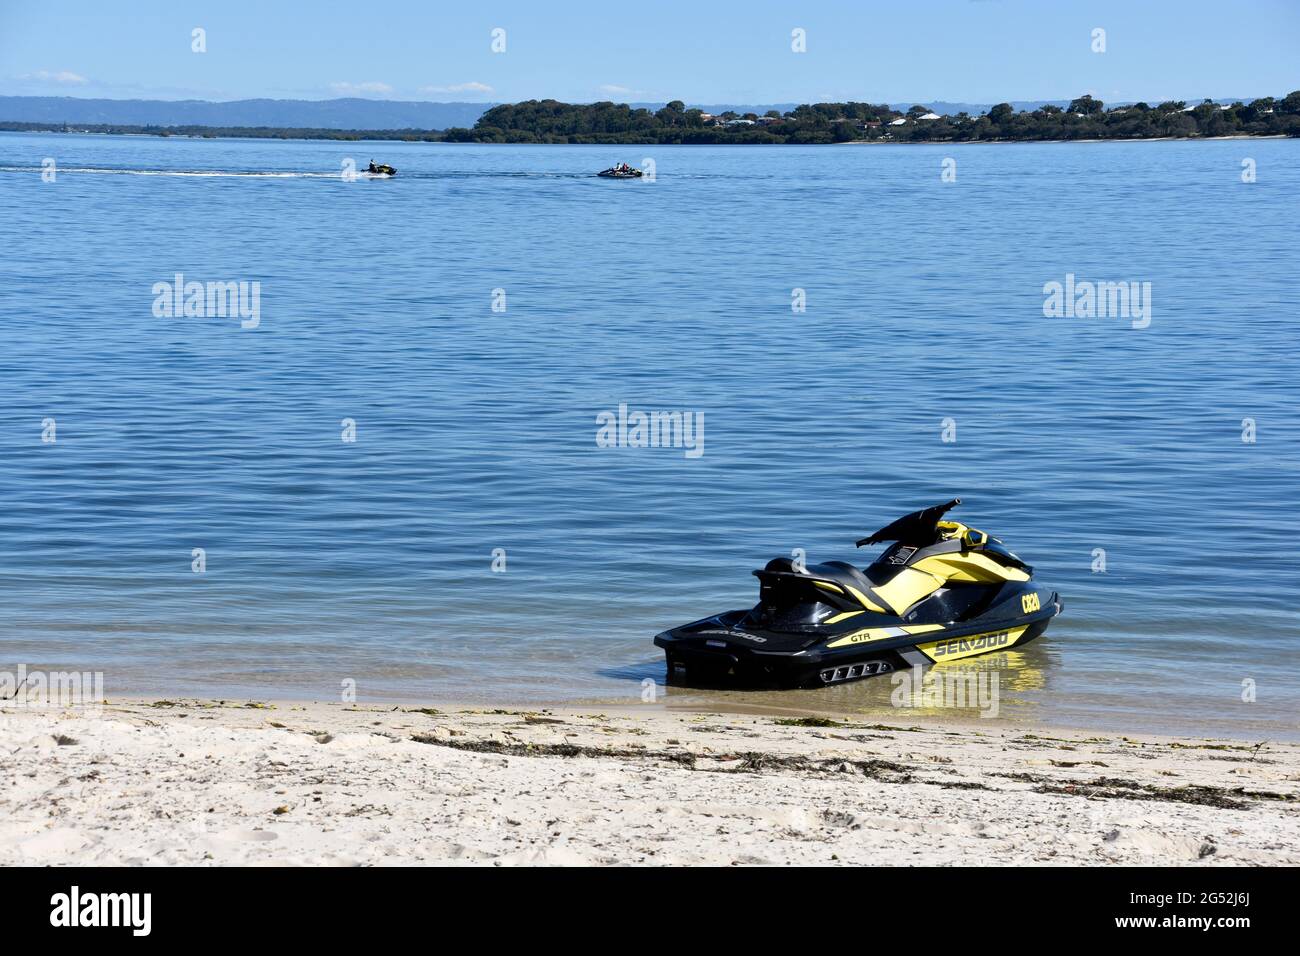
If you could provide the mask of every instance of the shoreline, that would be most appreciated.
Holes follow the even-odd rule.
[[[0,795],[0,863],[36,865],[440,864],[812,864],[883,865],[977,863],[1243,865],[1300,863],[1300,744],[1219,740],[926,721],[904,714],[883,722],[661,709],[657,706],[510,708],[139,698],[109,700],[98,714],[0,705],[0,739],[9,757],[9,784]]]
[[[1126,734],[1175,739],[1209,739],[1251,745],[1264,741],[1300,745],[1300,724],[1275,708],[1259,714],[1244,706],[1239,713],[1220,712],[1217,719],[1195,718],[1189,701],[1167,701],[1155,709],[1126,704],[1117,709],[1106,703],[1090,704],[1077,694],[1064,700],[1026,697],[1012,687],[1005,688],[995,703],[978,699],[979,690],[968,682],[962,687],[971,697],[965,702],[936,703],[931,700],[897,703],[895,685],[883,678],[857,682],[858,696],[851,697],[814,690],[707,688],[665,683],[659,666],[655,666],[653,700],[645,701],[645,685],[630,678],[622,694],[610,688],[564,693],[499,688],[481,691],[450,688],[444,693],[429,694],[428,689],[371,688],[354,706],[395,709],[449,708],[454,709],[569,710],[674,714],[711,713],[737,717],[826,719],[853,722],[905,722],[939,729],[954,728],[979,732],[1033,730],[1082,734]],[[105,687],[94,695],[114,704],[147,705],[160,699],[257,702],[277,709],[339,705],[339,695],[321,696],[317,688],[236,681],[215,686],[204,682],[127,682],[123,687]],[[78,671],[75,666],[46,663],[28,668],[33,672]],[[969,664],[961,671],[944,671],[945,677],[972,676]],[[0,695],[0,715],[7,702]],[[930,693],[941,688],[925,684]]]

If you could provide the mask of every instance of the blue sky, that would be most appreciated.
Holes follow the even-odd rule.
[[[394,99],[505,101],[549,97],[573,101],[661,101],[677,97],[691,103],[760,103],[828,100],[993,102],[1015,99],[1065,99],[1087,91],[1106,100],[1278,95],[1300,88],[1300,3],[1295,0],[1125,0],[939,0],[935,2],[684,2],[680,0],[471,3],[430,0],[381,0],[369,11],[364,0],[343,4],[232,0],[214,2],[71,0],[47,3],[0,1],[0,94],[226,99],[261,97],[322,99],[349,94]],[[490,33],[497,26],[506,30],[506,52],[493,54]],[[206,29],[207,53],[191,52],[191,30]],[[791,30],[806,29],[807,53],[791,52]],[[1106,52],[1092,52],[1092,30],[1106,30]]]

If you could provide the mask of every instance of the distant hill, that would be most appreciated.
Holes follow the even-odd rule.
[[[247,128],[262,127],[332,130],[443,130],[454,127],[471,127],[495,103],[401,101],[348,98],[325,100],[254,99],[219,102],[192,100],[174,101],[31,96],[0,96],[0,122],[96,125]],[[699,104],[697,108],[716,114],[729,111],[762,115],[770,110],[788,114],[800,104],[791,102],[767,104]],[[973,116],[987,112],[993,104],[934,101],[915,101],[945,116],[964,112]],[[1065,109],[1070,100],[1011,101],[1014,109],[1032,111],[1048,103]],[[630,103],[633,108],[660,109],[664,103]],[[905,112],[913,102],[891,103],[896,111]],[[1232,99],[1215,101],[1229,104]]]
[[[932,111],[942,115],[954,116],[963,112],[973,116],[987,113],[995,103],[974,103],[939,101],[920,101],[890,104],[898,111],[905,112],[913,105],[927,105]],[[1016,111],[1031,111],[1039,109],[1048,104],[1065,109],[1069,104],[1069,99],[1061,100],[1044,100],[1008,101]]]
[[[441,129],[472,125],[491,104],[419,102],[347,98],[317,101],[258,99],[223,102],[95,99],[67,97],[5,96],[0,97],[0,121],[81,125],[108,124],[139,126],[287,127],[327,129]]]
[[[954,116],[964,112],[972,116],[987,113],[995,103],[968,103],[941,101],[927,101],[921,100],[914,103],[895,103],[891,106],[903,113],[912,105],[924,105],[940,115]],[[1009,101],[1010,106],[1017,111],[1031,112],[1048,105],[1065,109],[1070,105],[1071,99],[1041,100]],[[1214,98],[1213,102],[1220,104],[1230,104],[1236,102],[1248,103],[1258,97],[1240,97]],[[1130,106],[1140,101],[1130,100],[1105,100],[1108,107]],[[1201,97],[1185,98],[1188,105],[1200,103]],[[1147,102],[1153,106],[1163,98],[1154,97]]]
[[[758,104],[697,104],[693,102],[687,102],[687,107],[696,108],[708,113],[719,114],[730,111],[742,114],[751,112],[761,115],[770,110],[775,110],[781,113],[785,113],[793,110],[800,104],[795,102]],[[666,103],[662,102],[636,102],[627,104],[634,109],[642,108],[656,111],[664,107]]]
[[[789,102],[766,104],[686,104],[709,113],[718,114],[731,111],[739,114],[752,113],[762,116],[771,109],[783,114],[794,110],[800,103]],[[971,115],[987,112],[994,104],[979,104],[916,100],[889,104],[895,111],[906,112],[912,105],[924,105],[943,115],[954,115],[963,111]],[[1011,104],[1018,110],[1033,110],[1046,103],[1065,107],[1070,100],[1052,101],[1016,101]],[[629,104],[634,108],[660,109],[665,103],[642,102]]]
[[[973,116],[987,113],[995,103],[975,103],[923,100],[891,102],[890,107],[901,113],[907,111],[912,105],[924,105],[940,115],[955,116],[963,112]],[[753,113],[761,116],[771,109],[783,114],[792,111],[800,104],[791,102],[759,105],[713,104],[699,104],[698,108],[706,112],[718,114],[730,111],[740,114]],[[1054,100],[1037,100],[1009,101],[1015,111],[1034,111],[1048,104],[1064,109],[1071,103],[1070,99]],[[1250,102],[1255,97],[1215,98],[1216,103]],[[653,110],[661,109],[664,103],[632,103],[633,108],[643,107]],[[1136,101],[1107,101],[1109,106],[1127,106]],[[1188,103],[1199,103],[1201,98],[1189,99]],[[484,113],[491,106],[483,106]],[[687,103],[692,107],[697,107],[695,103]]]

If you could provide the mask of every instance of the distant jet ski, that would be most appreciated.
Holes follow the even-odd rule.
[[[605,178],[640,178],[644,175],[642,170],[632,167],[625,163],[622,163],[598,173],[597,176]]]
[[[397,171],[394,167],[386,164],[376,164],[372,159],[368,167],[367,172],[373,174],[379,174],[391,176],[395,175]]]

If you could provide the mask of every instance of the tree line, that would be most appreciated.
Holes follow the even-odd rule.
[[[858,102],[805,104],[783,114],[774,109],[763,115],[728,112],[713,116],[674,100],[658,111],[609,102],[573,105],[548,99],[496,106],[485,113],[472,129],[451,128],[442,137],[450,142],[637,144],[834,143],[858,141],[928,142],[1123,139],[1241,135],[1300,135],[1300,90],[1279,99],[1270,97],[1220,106],[1210,100],[1191,106],[1182,101],[1167,101],[1154,106],[1143,102],[1107,109],[1102,101],[1084,94],[1064,108],[1048,105],[1032,111],[1018,111],[1005,102],[980,115],[935,116],[921,103],[901,112],[887,105]]]

